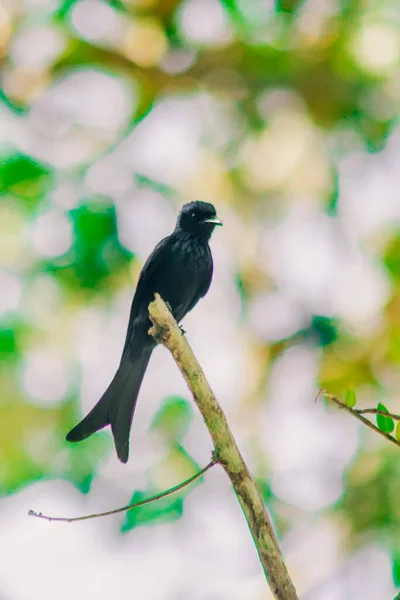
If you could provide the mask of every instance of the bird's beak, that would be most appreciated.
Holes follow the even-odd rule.
[[[221,226],[224,224],[216,217],[211,217],[207,219],[205,219],[204,223],[209,223],[213,224],[217,226]]]

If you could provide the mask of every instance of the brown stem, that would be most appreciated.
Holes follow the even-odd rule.
[[[389,417],[395,420],[400,420],[400,415],[398,415],[388,412],[373,408],[368,408],[366,409],[355,409],[355,411],[359,414],[378,414],[384,416]]]
[[[324,397],[333,402],[338,406],[352,415],[360,421],[365,425],[371,429],[399,447],[400,443],[396,438],[385,432],[380,429],[360,414],[360,411],[356,409],[350,407],[336,397],[322,389],[321,388],[318,392],[316,399],[317,399],[321,393]],[[381,411],[376,414],[382,414],[387,417],[393,416],[391,414]],[[374,409],[365,409],[368,410],[376,410]]]
[[[181,483],[163,492],[134,504],[130,504],[122,507],[104,512],[72,518],[47,516],[30,510],[28,514],[32,516],[50,521],[67,522],[69,523],[78,521],[82,521],[112,515],[130,510],[150,503],[158,500],[176,492],[190,484],[203,475],[208,470],[216,464],[216,460],[211,460],[209,464],[200,471],[188,479]]]
[[[269,517],[258,489],[239,451],[223,412],[215,397],[203,372],[188,342],[161,297],[156,293],[156,300],[149,305],[149,313],[153,326],[149,332],[157,341],[167,347],[173,356],[186,381],[208,429],[214,445],[213,458],[222,465],[231,481],[245,516],[273,596],[277,600],[299,600],[287,570]]]

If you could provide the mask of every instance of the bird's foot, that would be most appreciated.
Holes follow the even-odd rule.
[[[180,324],[179,327],[181,331],[182,335],[185,335],[186,333],[186,331]]]

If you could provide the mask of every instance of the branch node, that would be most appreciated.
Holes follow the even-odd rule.
[[[212,452],[212,459],[216,464],[220,464],[223,465],[223,463],[220,456],[219,449],[215,448],[214,448]]]

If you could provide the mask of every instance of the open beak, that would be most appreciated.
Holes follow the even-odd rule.
[[[211,217],[205,220],[204,222],[207,223],[211,223],[217,226],[222,226],[223,224],[216,216],[215,217]]]

